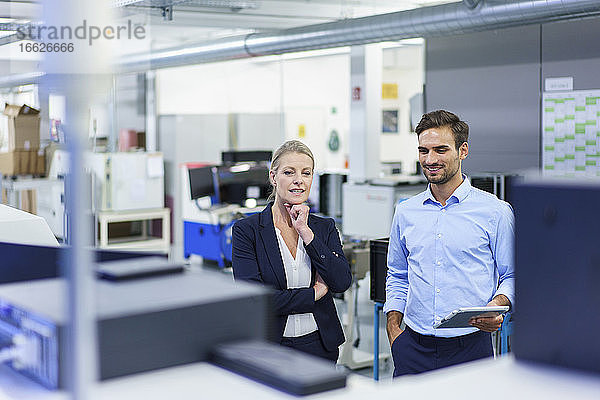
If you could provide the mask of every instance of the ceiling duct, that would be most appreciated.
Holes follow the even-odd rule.
[[[481,0],[463,0],[463,2],[469,9],[473,9],[477,7]]]
[[[392,13],[288,29],[273,33],[257,33],[193,45],[122,57],[116,67],[117,72],[134,72],[162,68],[196,64],[308,50],[320,49],[418,37],[431,37],[465,33],[576,18],[600,15],[600,0],[529,0],[523,1],[501,0],[481,0],[474,9],[470,9],[464,2],[459,2]],[[0,79],[1,88],[7,79]]]
[[[462,2],[420,8],[399,12],[288,29],[274,33],[257,33],[205,43],[192,47],[188,46],[164,50],[148,54],[132,55],[121,59],[117,69],[122,72],[129,72],[258,56],[281,54],[291,52],[328,48],[418,37],[431,37],[480,31],[596,15],[600,15],[600,0],[536,0],[518,1],[506,0],[488,1],[482,0],[474,9],[470,9]]]

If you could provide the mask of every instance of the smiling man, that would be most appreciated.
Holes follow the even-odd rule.
[[[397,205],[390,235],[384,312],[387,316],[387,330],[395,366],[394,377],[423,372],[491,356],[493,352],[490,334],[501,326],[503,316],[473,319],[469,328],[434,329],[433,325],[453,310],[461,307],[511,305],[514,301],[514,270],[513,266],[514,216],[509,204],[488,193],[473,187],[461,170],[462,162],[469,154],[468,138],[469,126],[454,114],[440,109],[424,115],[417,127],[419,159],[423,172],[429,183],[427,190]],[[400,329],[403,320],[406,326],[405,330]]]

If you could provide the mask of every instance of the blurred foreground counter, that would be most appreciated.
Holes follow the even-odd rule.
[[[376,382],[360,375],[350,375],[346,388],[308,396],[312,399],[326,399],[353,400],[396,398],[401,397],[458,399],[477,399],[488,396],[519,399],[530,398],[549,400],[571,398],[578,399],[598,399],[600,392],[600,375],[531,364],[517,361],[511,356],[505,356],[499,360],[485,360],[420,375],[400,378],[390,382]],[[237,400],[241,397],[260,400],[295,398],[299,397],[286,394],[207,363],[199,363],[109,380],[99,384],[93,400],[119,400],[142,399],[147,400],[215,398]],[[66,400],[70,397],[63,391],[50,391],[2,365],[0,369],[0,400]]]

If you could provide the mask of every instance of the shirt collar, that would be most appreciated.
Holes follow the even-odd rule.
[[[465,174],[462,174],[463,182],[457,187],[448,200],[447,203],[458,203],[463,201],[467,196],[470,192],[472,187],[468,178]],[[440,203],[436,200],[431,191],[431,184],[428,184],[427,189],[425,193],[425,198],[423,204],[430,202],[436,203]]]

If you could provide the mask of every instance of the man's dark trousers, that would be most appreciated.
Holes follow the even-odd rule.
[[[405,331],[395,339],[392,345],[392,354],[395,366],[394,377],[410,374],[415,374],[488,357],[492,357],[493,353],[490,333],[479,331],[467,335],[451,338],[444,338],[422,335],[414,331],[407,326]]]

